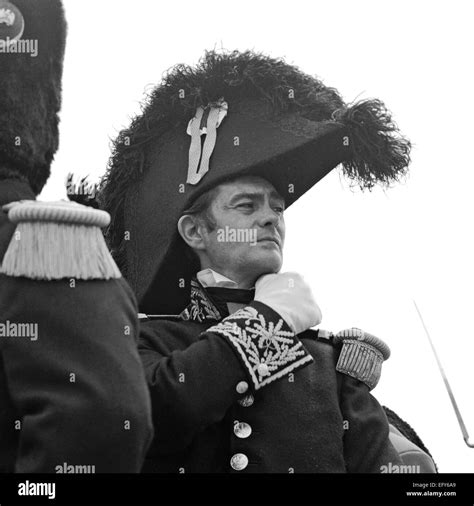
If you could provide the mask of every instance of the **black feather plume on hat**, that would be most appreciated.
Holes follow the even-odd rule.
[[[344,123],[348,129],[352,154],[351,158],[342,164],[344,173],[348,178],[357,182],[362,189],[372,189],[374,185],[379,184],[386,186],[398,181],[407,173],[410,160],[411,142],[400,134],[397,126],[392,119],[391,115],[382,101],[374,99],[372,100],[364,100],[333,112],[332,117],[337,121]]]

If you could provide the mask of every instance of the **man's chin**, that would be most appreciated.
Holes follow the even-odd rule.
[[[252,270],[255,274],[256,278],[260,277],[266,274],[270,274],[279,272],[282,266],[282,258],[278,255],[270,255],[258,259],[253,262]]]

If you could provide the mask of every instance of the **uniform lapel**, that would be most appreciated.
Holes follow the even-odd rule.
[[[204,288],[195,277],[191,281],[190,304],[182,311],[180,315],[183,320],[190,320],[198,322],[205,322],[220,321],[229,314],[226,307],[218,308],[206,293]]]

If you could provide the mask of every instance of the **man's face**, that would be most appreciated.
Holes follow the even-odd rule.
[[[204,249],[200,251],[202,269],[209,267],[237,281],[249,281],[252,285],[257,278],[264,274],[278,272],[282,266],[285,229],[283,214],[285,204],[283,199],[268,181],[260,177],[251,177],[247,176],[220,185],[211,205],[210,212],[217,226],[211,231],[206,230],[203,234]]]

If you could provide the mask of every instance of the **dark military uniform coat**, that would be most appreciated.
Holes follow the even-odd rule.
[[[163,317],[142,322],[139,348],[151,394],[155,437],[144,468],[148,472],[236,472],[308,473],[381,472],[382,465],[401,464],[398,454],[390,442],[388,424],[384,411],[363,382],[335,370],[340,349],[311,329],[295,336],[280,316],[265,304],[254,302],[229,316],[215,305],[202,286],[193,279],[190,305],[177,319]]]
[[[124,279],[77,281],[74,289],[69,284],[69,280],[37,281],[23,277],[10,277],[0,273],[0,324],[37,323],[37,338],[0,336],[0,472],[56,472],[65,466],[94,466],[94,472],[139,472],[152,437],[149,396],[136,346],[138,331],[135,298]],[[0,185],[0,206],[12,201],[36,198],[28,185],[17,180],[1,180]],[[0,262],[16,228],[0,209]]]

